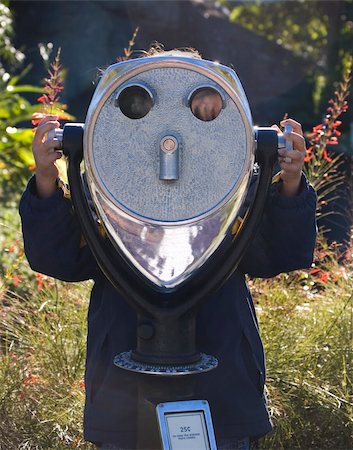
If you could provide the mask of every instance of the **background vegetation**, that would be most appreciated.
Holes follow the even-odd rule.
[[[352,53],[353,37],[353,0],[339,1],[320,1],[315,0],[307,1],[248,1],[220,0],[229,8],[231,20],[237,23],[268,40],[272,41],[304,59],[306,66],[307,77],[311,82],[312,88],[314,110],[308,112],[312,115],[320,114],[323,106],[331,92],[333,83],[338,80],[343,69]],[[305,122],[305,116],[300,119]]]
[[[0,450],[35,449],[93,448],[82,440],[82,418],[84,395],[83,373],[84,369],[87,304],[91,283],[66,284],[31,271],[24,257],[17,206],[20,194],[34,167],[30,147],[32,133],[30,125],[24,126],[38,108],[23,97],[28,93],[44,92],[42,87],[21,85],[23,65],[24,54],[13,47],[11,39],[12,28],[11,13],[5,2],[0,2],[0,228]],[[353,251],[349,244],[343,254],[337,246],[329,246],[321,236],[318,242],[315,264],[310,270],[281,275],[272,280],[249,280],[255,299],[267,356],[269,406],[276,430],[259,444],[262,449],[353,449]],[[323,122],[315,127],[311,134],[307,165],[307,175],[321,190],[319,208],[325,203],[327,195],[344,181],[336,170],[340,160],[327,153],[326,143],[340,138],[339,116],[347,107],[349,60],[347,49],[337,53],[337,78],[332,78],[323,69],[328,95],[320,90],[320,108],[332,95],[331,110],[325,111]],[[311,58],[320,58],[320,45],[327,45],[329,24],[312,9],[312,2],[299,2],[308,8],[305,18],[311,31],[287,28],[289,35],[277,29],[271,15],[277,6],[267,12],[263,33],[268,32],[271,23],[271,39],[280,39],[295,52],[309,51]],[[246,26],[255,26],[259,4],[232,4],[234,19],[242,20]],[[314,33],[317,38],[311,49],[307,44],[305,33]],[[345,42],[345,30],[339,30],[339,42]],[[342,83],[333,87],[333,79],[341,79]],[[288,14],[294,24],[295,16]]]

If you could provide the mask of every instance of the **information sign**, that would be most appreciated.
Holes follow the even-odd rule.
[[[203,400],[195,400],[191,401],[170,402],[157,405],[157,414],[163,448],[163,450],[216,450],[216,445],[214,433],[209,406],[207,401]]]

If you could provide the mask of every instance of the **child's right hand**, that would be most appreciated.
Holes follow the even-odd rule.
[[[58,121],[58,116],[52,115],[46,115],[39,123],[36,129],[32,144],[32,151],[34,156],[36,167],[36,184],[38,197],[47,198],[54,194],[57,189],[57,184],[58,170],[55,164],[55,160],[62,158],[62,151],[57,149],[58,141],[54,139],[49,140],[45,140],[45,136],[49,131],[60,127],[60,123]]]

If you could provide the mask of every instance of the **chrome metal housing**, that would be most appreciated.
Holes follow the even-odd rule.
[[[232,230],[233,224],[239,215],[248,189],[254,161],[254,133],[249,105],[239,79],[233,70],[214,62],[179,56],[154,56],[114,64],[105,71],[97,87],[88,111],[84,134],[84,160],[87,183],[98,214],[113,244],[123,253],[133,266],[151,282],[161,288],[168,289],[178,286],[194,272],[198,270]],[[142,119],[130,119],[124,116],[115,104],[118,93],[126,87],[132,85],[147,86],[154,102],[151,111]],[[212,87],[222,94],[223,108],[218,117],[207,123],[195,118],[187,105],[193,91],[203,86]],[[160,143],[165,136],[172,136],[177,140],[179,155],[178,177],[172,180],[160,179]]]

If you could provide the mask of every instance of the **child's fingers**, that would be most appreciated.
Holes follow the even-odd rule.
[[[296,150],[291,150],[293,151],[288,151],[284,152],[284,154],[279,157],[279,162],[282,168],[291,172],[301,171],[302,169],[303,164],[304,160],[304,157],[302,153]]]
[[[303,136],[303,133],[301,124],[293,119],[289,119],[291,118],[287,119],[286,119],[280,122],[281,126],[290,125],[292,126],[293,130],[293,132]]]
[[[62,157],[62,151],[58,147],[58,141],[55,139],[50,139],[52,140],[45,141],[33,146],[33,152],[37,167],[48,167],[52,165],[56,160]]]
[[[60,151],[62,146],[62,143],[56,139],[51,139],[43,142],[40,147],[42,152],[47,152]]]
[[[39,122],[37,126],[38,127],[48,122],[49,121],[56,121],[58,120],[58,116],[56,115],[49,115],[49,114],[42,117],[42,118]]]
[[[60,125],[60,123],[58,121],[58,116],[56,115],[46,115],[41,119],[35,129],[35,133],[36,135],[39,131],[40,132],[42,126],[50,122],[56,122],[59,127]]]
[[[44,155],[39,158],[36,158],[36,166],[37,170],[47,170],[47,169],[52,167],[55,161],[61,158],[62,156],[62,152],[60,151],[52,151]]]
[[[282,159],[284,158],[288,159],[289,158],[294,162],[301,162],[304,160],[304,156],[305,156],[302,151],[296,150],[287,150],[283,148],[282,148],[278,150],[279,154]]]
[[[277,133],[282,133],[281,129],[279,128],[277,124],[274,124],[270,127],[276,129]]]
[[[45,122],[41,123],[37,126],[35,134],[33,139],[33,143],[34,145],[42,143],[46,133],[47,133],[51,130],[60,127],[60,123],[56,120],[46,120]]]
[[[306,151],[306,147],[305,140],[302,133],[301,125],[297,122],[292,119],[287,119],[289,120],[283,121],[282,120],[281,124],[291,124],[294,130],[290,133],[284,133],[286,140],[293,142],[293,148],[302,152]],[[275,124],[271,127],[275,129],[280,133],[282,133],[282,130]]]
[[[48,165],[52,164],[53,163],[57,160],[61,158],[63,154],[62,153],[61,151],[54,151],[50,153],[49,152],[46,158],[47,160]]]
[[[289,133],[285,133],[285,138],[293,143],[293,149],[297,150],[305,154],[306,150],[306,147],[305,140],[302,134],[292,131],[294,132]]]

